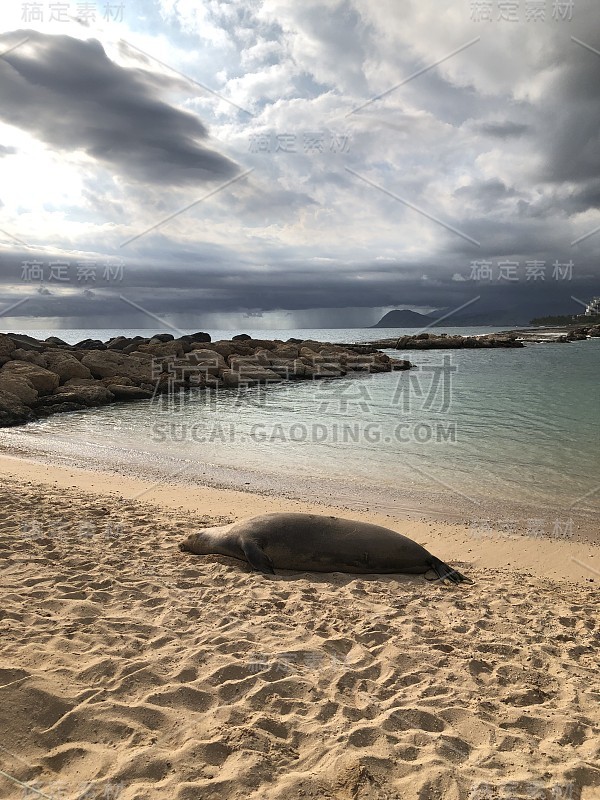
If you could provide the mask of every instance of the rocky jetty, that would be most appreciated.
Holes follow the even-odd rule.
[[[512,335],[516,335],[518,341],[525,343],[566,343],[600,337],[600,325],[586,325],[588,326],[566,327],[530,328],[506,332]]]
[[[505,334],[487,334],[479,336],[465,336],[423,332],[415,335],[406,335],[374,341],[368,344],[381,349],[397,349],[404,350],[413,349],[418,350],[441,349],[476,348],[519,348],[525,346],[512,331]]]
[[[226,388],[289,380],[311,380],[341,377],[349,373],[362,372],[375,373],[409,369],[412,365],[406,360],[393,359],[380,351],[376,345],[340,345],[307,340],[256,340],[244,335],[213,343],[206,332],[174,338],[173,334],[159,334],[151,338],[119,336],[106,342],[87,339],[71,346],[56,336],[40,341],[24,334],[0,334],[0,426],[17,425],[56,413],[80,410],[109,403],[149,399],[157,395],[188,388]]]
[[[470,348],[518,348],[523,347],[528,343],[566,343],[600,336],[600,325],[591,325],[568,330],[562,329],[550,329],[546,331],[527,329],[516,330],[473,336],[450,335],[443,333],[428,333],[424,332],[416,335],[407,335],[368,342],[369,346],[376,347],[382,349],[417,350]]]

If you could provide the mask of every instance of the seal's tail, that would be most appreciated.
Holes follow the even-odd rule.
[[[434,556],[431,556],[428,563],[430,567],[434,570],[438,577],[433,580],[442,580],[446,579],[455,584],[459,584],[463,582],[474,583],[471,579],[463,575],[446,564]]]

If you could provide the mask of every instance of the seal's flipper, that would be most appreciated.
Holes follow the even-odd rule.
[[[473,581],[452,568],[434,556],[431,556],[428,562],[429,566],[434,570],[440,580],[446,579],[455,584],[459,584],[463,582],[473,583]]]
[[[272,562],[266,554],[259,546],[252,542],[242,542],[242,549],[250,566],[256,571],[260,571],[269,574],[275,574]]]

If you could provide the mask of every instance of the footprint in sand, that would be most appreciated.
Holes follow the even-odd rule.
[[[391,712],[387,718],[382,722],[382,729],[390,731],[402,731],[414,729],[422,730],[432,732],[440,732],[444,730],[446,726],[444,722],[441,718],[423,710],[407,708],[409,709],[397,709]]]
[[[181,686],[176,688],[169,688],[150,694],[145,698],[145,702],[164,707],[184,710],[186,712],[198,712],[202,713],[210,709],[216,702],[214,696],[208,693],[189,686]]]

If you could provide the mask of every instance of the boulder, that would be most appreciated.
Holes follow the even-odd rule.
[[[315,352],[319,352],[323,347],[323,343],[313,340],[304,340],[300,346],[311,350]]]
[[[150,342],[140,344],[137,349],[138,352],[150,354],[151,356],[161,358],[172,356],[178,358],[183,356],[185,351],[183,343],[177,340],[164,342],[150,340]],[[187,346],[191,349],[191,345]]]
[[[97,380],[93,378],[73,378],[65,382],[64,387],[68,387],[96,385],[99,384]],[[108,379],[111,380],[115,379]]]
[[[232,341],[245,341],[253,339],[250,335],[242,333],[242,334],[235,335],[232,337]]]
[[[192,352],[197,347],[200,349],[208,349],[212,350],[216,352],[225,358],[227,358],[237,352],[236,347],[229,342],[225,341],[219,341],[215,343],[211,343],[210,348],[205,348],[205,345],[198,344],[196,345],[192,345]]]
[[[88,406],[86,404],[73,402],[55,402],[57,398],[54,396],[49,396],[40,399],[36,405],[35,414],[39,417],[47,417],[53,414],[87,410]]]
[[[81,363],[89,369],[93,377],[100,378],[123,376],[128,378],[136,385],[153,382],[153,367],[151,354],[147,354],[148,358],[139,357],[109,350],[103,351],[91,350],[83,356]]]
[[[54,336],[50,336],[45,339],[44,342],[52,345],[63,346],[69,348],[72,346],[63,340],[59,338]]]
[[[130,400],[151,399],[153,395],[152,391],[135,386],[114,384],[109,384],[107,388],[116,400]]]
[[[339,358],[335,358],[322,356],[306,348],[302,348],[300,359],[305,365],[312,367],[312,377],[339,377],[345,375],[347,371],[344,365]]]
[[[267,349],[260,348],[254,353],[254,357],[258,363],[264,365],[268,366],[274,359],[273,352]]]
[[[122,348],[122,352],[126,354],[130,354],[136,351],[139,345],[143,343],[148,343],[149,339],[146,338],[136,337],[129,343]]]
[[[128,345],[133,343],[133,340],[127,337],[123,336],[118,336],[110,339],[106,344],[107,350],[121,350]]]
[[[171,341],[175,339],[174,335],[169,333],[160,333],[152,336],[150,342],[153,343],[165,343]]]
[[[224,382],[222,378],[222,372],[220,376],[215,376],[207,375],[204,379],[204,388],[211,389],[215,389],[224,387]]]
[[[373,355],[369,354],[360,355],[350,354],[345,359],[345,366],[348,371],[368,371],[374,362]]]
[[[238,343],[235,347],[239,347],[241,346],[245,348],[249,347],[251,351],[262,350],[274,350],[279,345],[284,344],[280,341],[268,340],[250,339],[248,340],[244,340]]]
[[[404,359],[390,359],[390,363],[392,371],[399,371],[411,369],[414,365],[408,360]]]
[[[51,394],[59,385],[59,377],[54,373],[42,367],[27,362],[11,360],[3,366],[0,375],[5,374],[16,375],[24,378],[30,382],[37,391],[39,395]]]
[[[273,356],[279,358],[290,359],[294,359],[298,358],[299,354],[299,349],[297,346],[290,344],[285,344],[283,345],[279,345],[276,349],[272,351]]]
[[[222,355],[213,350],[201,349],[190,352],[183,361],[192,366],[196,366],[198,369],[197,371],[208,375],[217,376],[228,367],[226,360]]]
[[[106,350],[107,348],[105,344],[100,340],[85,339],[73,346],[80,350]]]
[[[11,359],[28,362],[45,368],[47,365],[46,359],[42,353],[32,350],[26,350],[22,348],[16,348],[11,354]]]
[[[8,336],[4,334],[0,334],[0,358],[4,359],[4,363],[9,359],[12,353],[17,347],[13,340]]]
[[[211,337],[208,333],[202,332],[196,332],[196,333],[185,335],[180,338],[192,343],[211,343]]]
[[[15,396],[25,405],[31,405],[38,397],[38,392],[30,381],[24,377],[16,374],[10,374],[0,370],[0,392],[7,392]]]
[[[245,366],[254,367],[268,367],[271,361],[271,359],[263,353],[256,353],[256,354],[245,356],[235,355],[229,356],[228,363],[231,369],[239,369],[247,367]]]
[[[299,379],[307,377],[312,377],[312,372],[307,376],[307,366],[299,359],[285,359],[273,358],[270,364],[269,369],[276,373],[282,378],[290,380]]]
[[[236,371],[247,372],[254,370],[265,370],[276,373],[282,380],[294,380],[306,378],[311,378],[317,370],[312,363],[308,365],[301,359],[290,359],[273,357],[267,366],[260,364],[256,364],[236,365]]]
[[[51,397],[59,399],[55,402],[71,402],[88,406],[94,406],[107,404],[114,399],[113,393],[100,383],[95,385],[75,386],[63,386],[58,388]],[[46,397],[44,405],[50,404],[50,399]]]
[[[246,356],[254,354],[254,349],[249,342],[242,341],[234,344],[234,353],[240,355],[244,355]]]
[[[194,363],[201,361],[206,361],[215,360],[219,363],[226,363],[225,358],[222,354],[211,348],[202,347],[200,344],[196,344],[191,352],[186,355],[186,359]]]
[[[368,371],[372,374],[376,374],[391,371],[390,365],[386,363],[373,362],[369,367]]]
[[[58,375],[60,384],[64,384],[68,381],[74,378],[91,379],[92,375],[88,368],[70,353],[63,351],[54,350],[45,352],[46,366],[52,372]]]
[[[36,419],[35,413],[15,395],[11,392],[0,389],[0,426],[11,426],[25,423]]]
[[[101,383],[108,388],[111,384],[121,386],[128,386],[132,387],[136,384],[129,378],[124,376],[114,376],[101,379],[100,382]]]
[[[261,383],[274,382],[279,382],[283,379],[277,373],[269,369],[259,368],[248,365],[239,370],[235,369],[227,369],[222,372],[221,377],[225,386],[232,387],[254,385]]]
[[[24,350],[32,350],[40,352],[44,349],[44,345],[38,340],[24,334],[19,334],[9,333],[8,336],[12,339],[16,346]]]

